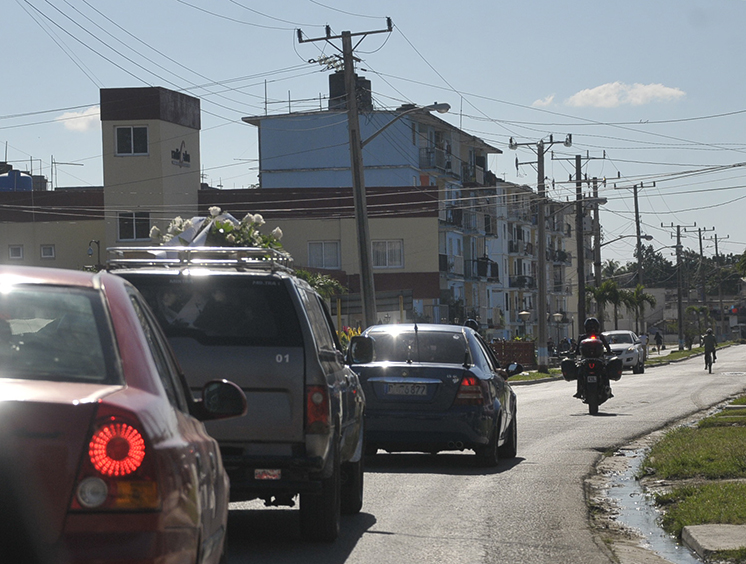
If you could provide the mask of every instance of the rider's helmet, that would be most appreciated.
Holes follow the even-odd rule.
[[[706,331],[707,334],[713,334],[713,330],[712,328],[708,328]]]
[[[590,317],[585,320],[584,324],[585,334],[598,334],[600,331],[600,324],[597,318],[593,317]]]

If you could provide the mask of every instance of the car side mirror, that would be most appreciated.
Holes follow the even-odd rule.
[[[245,394],[241,388],[234,383],[226,380],[214,380],[206,383],[202,390],[202,399],[195,402],[200,406],[198,410],[198,418],[203,421],[229,418],[242,416],[246,414],[247,408],[247,402]]]
[[[347,360],[347,364],[366,364],[373,361],[374,351],[374,341],[372,338],[365,336],[352,336],[348,349]]]
[[[519,363],[514,362],[509,365],[506,370],[508,377],[508,378],[520,373],[523,372],[523,366]]]

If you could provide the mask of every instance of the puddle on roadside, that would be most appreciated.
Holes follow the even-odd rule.
[[[638,531],[644,539],[642,545],[675,564],[702,564],[695,554],[663,530],[658,524],[659,513],[652,500],[645,495],[635,476],[644,458],[645,450],[629,451],[622,451],[628,463],[626,471],[608,477],[609,481],[608,497],[612,499],[617,505],[619,513],[614,519],[630,528]]]

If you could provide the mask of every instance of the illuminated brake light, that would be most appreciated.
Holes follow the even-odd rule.
[[[109,423],[100,428],[93,437],[89,445],[89,456],[92,464],[97,471],[106,476],[124,476],[130,474],[139,468],[145,456],[145,442],[139,431],[130,425],[123,423]]]
[[[485,403],[485,398],[482,389],[480,380],[476,377],[472,375],[464,377],[458,390],[455,402],[456,405],[481,405]]]
[[[329,402],[328,389],[324,386],[307,386],[306,391],[306,427],[307,433],[314,434],[321,434],[326,433],[330,430],[329,412]]]

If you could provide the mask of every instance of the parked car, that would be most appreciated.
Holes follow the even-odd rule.
[[[622,360],[624,369],[631,368],[634,374],[644,373],[645,368],[644,364],[645,360],[645,354],[644,347],[640,339],[633,331],[625,330],[612,330],[603,333],[607,340],[613,353]]]
[[[349,350],[350,364],[360,377],[367,398],[365,435],[368,454],[374,454],[379,448],[388,451],[417,451],[434,453],[447,450],[473,449],[483,466],[496,466],[499,457],[515,458],[517,450],[517,406],[515,394],[506,380],[523,369],[519,364],[512,364],[507,371],[501,369],[494,354],[478,333],[468,327],[439,324],[397,324],[371,326],[359,337],[353,337]]]
[[[308,283],[293,275],[288,255],[265,248],[146,247],[110,249],[109,269],[136,285],[153,308],[194,390],[216,376],[230,376],[246,392],[249,408],[247,417],[208,424],[208,431],[219,441],[223,459],[231,479],[231,499],[235,501],[261,499],[269,506],[293,506],[299,493],[301,533],[306,540],[332,541],[339,535],[340,515],[360,512],[363,501],[363,422],[365,398],[357,376],[347,365],[326,304]]]
[[[0,442],[4,455],[13,457],[12,480],[0,484],[15,491],[3,493],[3,499],[25,499],[28,512],[17,517],[34,542],[61,556],[63,562],[183,562],[217,563],[222,557],[228,513],[229,486],[216,441],[208,435],[202,421],[241,416],[247,411],[244,393],[233,383],[212,379],[203,383],[200,399],[193,399],[171,350],[146,302],[132,285],[112,274],[40,268],[0,266]]]

